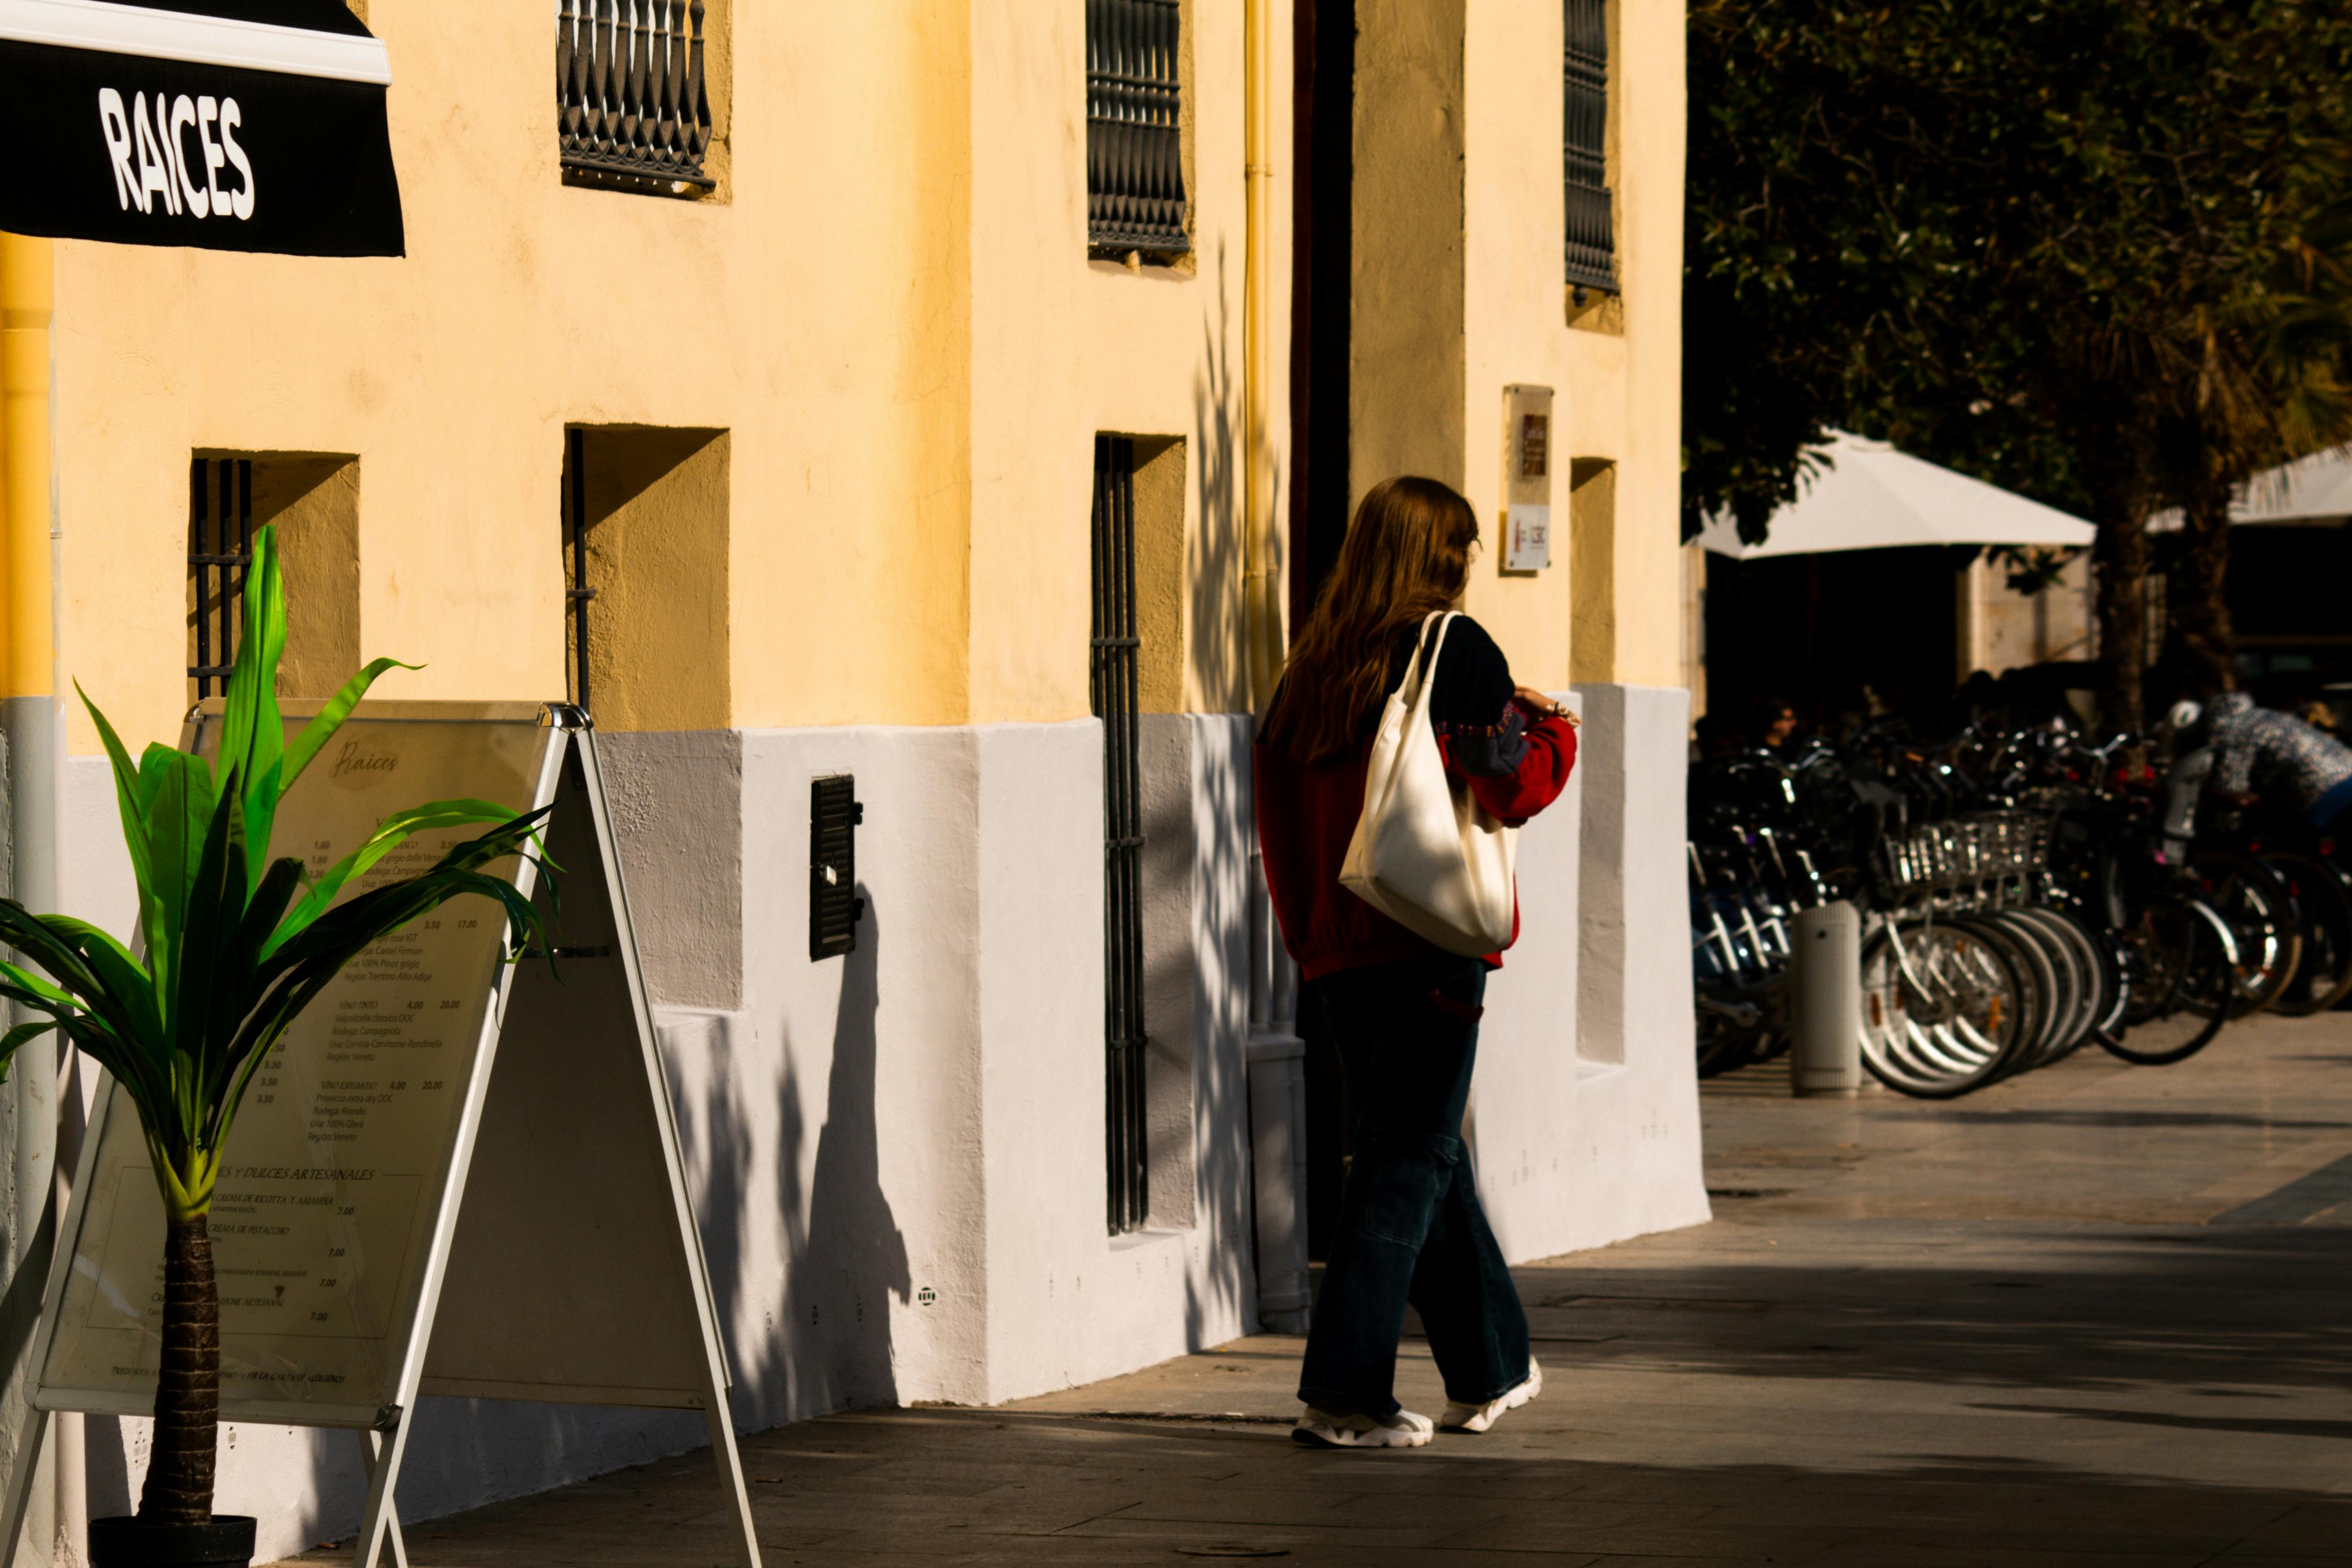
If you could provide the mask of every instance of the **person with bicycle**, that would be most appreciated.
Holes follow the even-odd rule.
[[[2232,926],[2241,1012],[2267,1008],[2299,1016],[2334,1005],[2352,990],[2352,887],[2340,863],[2330,863],[2330,825],[2352,823],[2352,747],[2294,715],[2259,708],[2246,693],[2232,691],[2206,703],[2178,702],[2166,720],[2179,752],[2168,782],[2165,827],[2167,854],[2193,872],[2202,890]],[[2200,821],[2200,797],[2226,808],[2209,822]],[[2242,809],[2260,805],[2261,817],[2242,816]]]
[[[2297,813],[2311,828],[2324,830],[2352,807],[2352,746],[2294,715],[2257,707],[2247,693],[2230,690],[2203,704],[2186,700],[2174,705],[2166,722],[2181,753],[2210,746],[2212,767],[2203,784],[2208,792],[2243,805],[2258,794]]]

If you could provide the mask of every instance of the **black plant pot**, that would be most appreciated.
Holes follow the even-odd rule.
[[[257,1540],[254,1517],[214,1515],[209,1523],[198,1525],[147,1523],[132,1516],[91,1520],[89,1533],[91,1568],[249,1568]]]

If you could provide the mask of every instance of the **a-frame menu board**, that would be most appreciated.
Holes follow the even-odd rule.
[[[488,900],[465,896],[365,951],[296,1024],[260,1070],[231,1134],[211,1217],[220,1300],[223,1419],[353,1428],[365,1434],[372,1487],[355,1557],[373,1568],[385,1546],[404,1564],[392,1497],[419,1394],[704,1410],[746,1568],[760,1563],[726,1399],[726,1362],[641,972],[592,731],[578,710],[554,704],[363,703],[282,805],[274,848],[330,866],[396,808],[464,795],[525,809],[552,804],[545,844],[557,870],[553,896],[526,865],[505,870],[548,914],[558,969],[534,955],[506,963],[504,920]],[[134,1110],[107,1084],[85,1147],[36,1346],[37,1409],[142,1415],[152,1411],[159,1352],[163,1215]],[[463,834],[412,839],[345,895],[427,866]],[[5,1552],[12,1562],[38,1431],[11,1478]],[[192,713],[185,745],[210,755],[220,721],[217,699]],[[289,737],[320,705],[287,703]]]

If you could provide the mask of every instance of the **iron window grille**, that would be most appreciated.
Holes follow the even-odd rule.
[[[1179,254],[1190,251],[1189,212],[1181,163],[1179,0],[1087,0],[1088,231],[1090,247],[1106,250]]]
[[[1104,733],[1106,1043],[1109,1227],[1113,1235],[1136,1230],[1145,1223],[1148,1199],[1144,1093],[1146,1050],[1141,875],[1142,826],[1139,768],[1138,692],[1139,640],[1136,623],[1134,442],[1127,437],[1097,436],[1094,458],[1092,578],[1091,701]]]
[[[655,194],[690,195],[716,184],[703,168],[711,135],[711,119],[704,84],[704,0],[556,0],[556,55],[560,162],[567,180]]]
[[[253,555],[253,465],[250,458],[194,458],[191,461],[188,567],[193,591],[194,661],[186,669],[198,699],[224,692],[236,655],[238,609]]]
[[[1564,121],[1565,252],[1567,282],[1575,289],[1617,293],[1612,194],[1607,181],[1605,149],[1608,111],[1608,49],[1605,0],[1565,0]]]
[[[568,431],[564,475],[565,546],[568,582],[565,597],[570,645],[571,700],[591,717],[589,607],[597,591],[588,584],[587,524],[584,474],[586,431],[575,428]]]

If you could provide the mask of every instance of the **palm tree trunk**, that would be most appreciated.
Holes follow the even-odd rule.
[[[2137,731],[2144,727],[2144,678],[2147,643],[2146,582],[2149,551],[2142,509],[2126,497],[2101,497],[2095,514],[2097,529],[2094,550],[2105,723],[2114,730]]]
[[[2181,579],[2171,595],[2192,695],[2204,698],[2233,688],[2235,672],[2235,641],[2227,598],[2227,574],[2229,561],[2229,486],[2208,482],[2198,486],[2183,505],[2184,540],[2179,570]]]
[[[167,1233],[161,1375],[157,1394],[152,1449],[138,1514],[142,1523],[203,1524],[212,1518],[217,1435],[219,1352],[218,1298],[206,1215],[171,1220]]]

